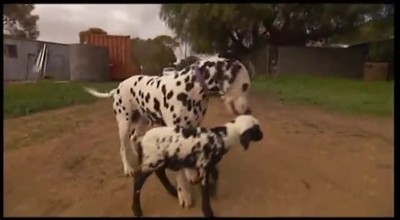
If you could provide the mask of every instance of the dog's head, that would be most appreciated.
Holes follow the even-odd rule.
[[[250,88],[250,79],[249,74],[246,68],[243,64],[238,61],[234,59],[227,59],[217,57],[219,58],[213,58],[202,61],[199,66],[200,67],[200,71],[204,73],[210,90],[219,94],[223,100],[224,104],[229,112],[234,115],[250,114],[251,113],[250,109],[248,105],[247,95]]]
[[[233,122],[240,135],[239,138],[240,144],[245,148],[243,149],[247,150],[250,144],[250,142],[257,142],[262,140],[263,138],[263,132],[262,132],[260,127],[259,122],[254,116],[250,115],[241,115],[236,118]]]

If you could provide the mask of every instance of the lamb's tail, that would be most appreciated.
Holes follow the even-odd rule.
[[[112,97],[114,94],[116,90],[117,89],[113,89],[107,93],[103,93],[99,92],[94,89],[86,87],[84,87],[85,90],[92,95],[100,98],[105,98]]]

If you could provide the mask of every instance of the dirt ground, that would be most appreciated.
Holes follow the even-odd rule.
[[[264,141],[253,145],[246,152],[240,147],[233,147],[220,164],[220,179],[218,196],[210,201],[216,216],[394,216],[394,143],[393,118],[378,118],[366,116],[352,116],[329,113],[311,106],[300,106],[284,103],[278,99],[255,94],[250,98],[254,113],[261,121],[265,136]],[[111,107],[111,100],[101,100],[94,104],[78,106],[5,121],[5,143],[14,143],[22,138],[29,139],[26,135],[33,129],[54,122],[58,127],[47,128],[46,137],[34,142],[25,141],[23,146],[8,150],[5,145],[4,166],[4,216],[103,216],[122,217],[133,216],[131,211],[132,181],[124,176],[119,151],[119,143],[116,126]],[[193,187],[196,203],[193,208],[185,210],[179,207],[177,199],[170,196],[153,175],[144,186],[142,196],[142,208],[145,216],[202,216],[200,204],[201,200],[198,187]],[[205,123],[206,126],[218,125],[231,119],[217,99],[212,100]]]

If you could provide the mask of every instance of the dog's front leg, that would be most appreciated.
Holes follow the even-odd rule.
[[[178,197],[180,206],[184,208],[189,208],[193,205],[193,201],[190,189],[190,185],[186,177],[185,173],[183,169],[177,171],[176,179],[178,192]]]
[[[139,171],[134,174],[133,194],[133,198],[132,205],[131,207],[133,212],[136,217],[140,217],[143,215],[141,207],[140,197],[141,193],[141,190],[146,180],[151,174],[151,172],[145,172]]]
[[[210,174],[208,170],[206,168],[202,173],[204,174],[201,181],[201,186],[202,204],[202,210],[205,217],[212,217],[214,216],[210,203],[209,184],[209,178]]]

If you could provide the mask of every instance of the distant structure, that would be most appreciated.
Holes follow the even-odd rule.
[[[105,35],[101,37],[90,35],[84,44],[65,44],[43,41],[32,40],[17,38],[9,35],[3,34],[3,44],[4,48],[3,57],[3,81],[35,81],[39,79],[52,79],[58,81],[99,81],[122,80],[132,75],[140,73],[140,70],[132,63],[131,42],[129,36],[115,36]]]

